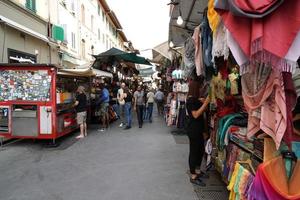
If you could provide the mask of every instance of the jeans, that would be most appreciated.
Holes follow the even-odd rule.
[[[117,104],[113,104],[112,106],[114,111],[116,112],[118,118],[120,118],[120,116],[119,105]]]
[[[148,103],[147,112],[147,114],[146,119],[147,119],[151,122],[152,122],[152,118],[153,108],[153,103]]]
[[[125,107],[125,103],[124,105],[120,105],[119,103],[119,115],[121,123],[124,123],[125,122],[124,117]]]
[[[142,126],[143,124],[143,116],[144,106],[142,105],[137,105],[136,109],[137,113],[138,122],[139,126]]]
[[[147,113],[147,108],[148,107],[144,106],[143,113],[143,120],[147,120],[148,112]]]
[[[158,115],[163,115],[164,103],[164,101],[162,100],[157,100],[156,104],[157,102]]]
[[[127,122],[127,126],[130,127],[131,127],[132,120],[132,116],[131,113],[132,107],[131,102],[126,102],[125,105],[125,114]]]

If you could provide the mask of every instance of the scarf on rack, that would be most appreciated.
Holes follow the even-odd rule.
[[[282,75],[278,70],[273,70],[269,67],[267,67],[262,64],[259,64],[252,73],[247,73],[242,76],[242,93],[245,105],[249,115],[248,122],[248,132],[247,136],[249,138],[256,134],[260,130],[264,131],[267,134],[272,137],[276,145],[277,150],[278,149],[286,130],[287,126],[287,122],[286,99],[284,91],[284,87]]]
[[[250,190],[250,200],[274,199],[278,199],[287,200],[287,199],[294,200],[300,200],[300,192],[299,188],[300,182],[300,161],[298,160],[292,174],[291,178],[289,180],[286,174],[285,162],[281,156],[275,158],[260,165],[259,166],[256,172],[256,175],[252,186]]]
[[[220,22],[217,27],[215,31],[214,30],[213,38],[212,55],[213,59],[216,57],[224,57],[224,60],[228,60],[229,54],[229,48],[227,42],[227,30],[223,23],[224,22]]]
[[[200,27],[201,26],[199,26],[195,28],[194,31],[192,38],[193,38],[195,46],[195,60],[196,72],[197,76],[205,75],[205,72],[203,64],[203,57],[201,40]]]
[[[206,13],[204,13],[202,21],[200,27],[201,31],[202,47],[204,65],[205,63],[206,67],[210,67],[213,66],[212,59],[212,43],[213,39],[212,36],[212,32],[209,25],[208,19]]]
[[[184,70],[186,77],[190,77],[192,75],[193,71],[195,68],[195,44],[193,39],[192,38],[188,38],[185,42],[184,47],[185,51],[184,54]]]
[[[259,1],[249,0],[215,0],[215,9],[220,15],[225,25],[236,41],[243,52],[252,63],[251,67],[255,67],[254,65],[255,61],[270,64],[274,68],[287,72],[292,72],[296,66],[296,61],[300,55],[300,37],[300,11],[300,1],[290,0],[263,0]]]
[[[214,5],[214,0],[209,0],[208,3],[208,7],[207,16],[209,23],[211,29],[214,34],[218,26],[220,21],[220,17],[216,11],[215,12]]]

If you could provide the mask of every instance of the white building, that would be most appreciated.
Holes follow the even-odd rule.
[[[127,42],[127,38],[122,31],[122,27],[113,11],[111,11],[105,0],[8,0],[4,1],[0,0],[0,44],[1,62],[14,62],[8,57],[20,57],[30,59],[37,63],[51,63],[71,68],[80,65],[93,61],[92,55],[101,53],[113,47],[125,50],[124,42]]]
[[[57,51],[57,45],[50,40],[49,39],[49,29],[48,25],[49,19],[48,0],[41,0],[37,1],[33,0],[6,0],[0,2],[0,62],[5,63],[16,63],[24,61],[34,63],[58,63],[59,59]]]
[[[59,24],[64,30],[64,41],[60,44],[62,52],[62,65],[71,67],[74,65],[79,65],[93,61],[92,55],[95,55],[105,51],[113,47],[124,49],[124,42],[127,42],[126,35],[122,32],[122,28],[117,18],[110,9],[105,0],[60,0],[55,2],[58,4],[58,12],[56,21],[52,22]]]

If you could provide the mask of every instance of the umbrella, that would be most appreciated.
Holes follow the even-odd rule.
[[[116,48],[111,48],[111,49],[98,55],[92,55],[96,58],[96,62],[98,60],[111,61],[115,60],[129,62],[138,64],[151,65],[151,63],[146,59],[144,57],[138,56],[134,53],[128,53],[123,51]]]

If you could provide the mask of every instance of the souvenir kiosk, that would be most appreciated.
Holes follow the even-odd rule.
[[[90,77],[93,73],[78,74],[61,71],[54,65],[40,64],[0,64],[0,135],[9,138],[52,139],[54,143],[56,139],[69,133],[78,128],[76,120],[76,112],[74,108],[74,100],[76,89],[78,85],[83,85],[88,88],[90,81]]]

